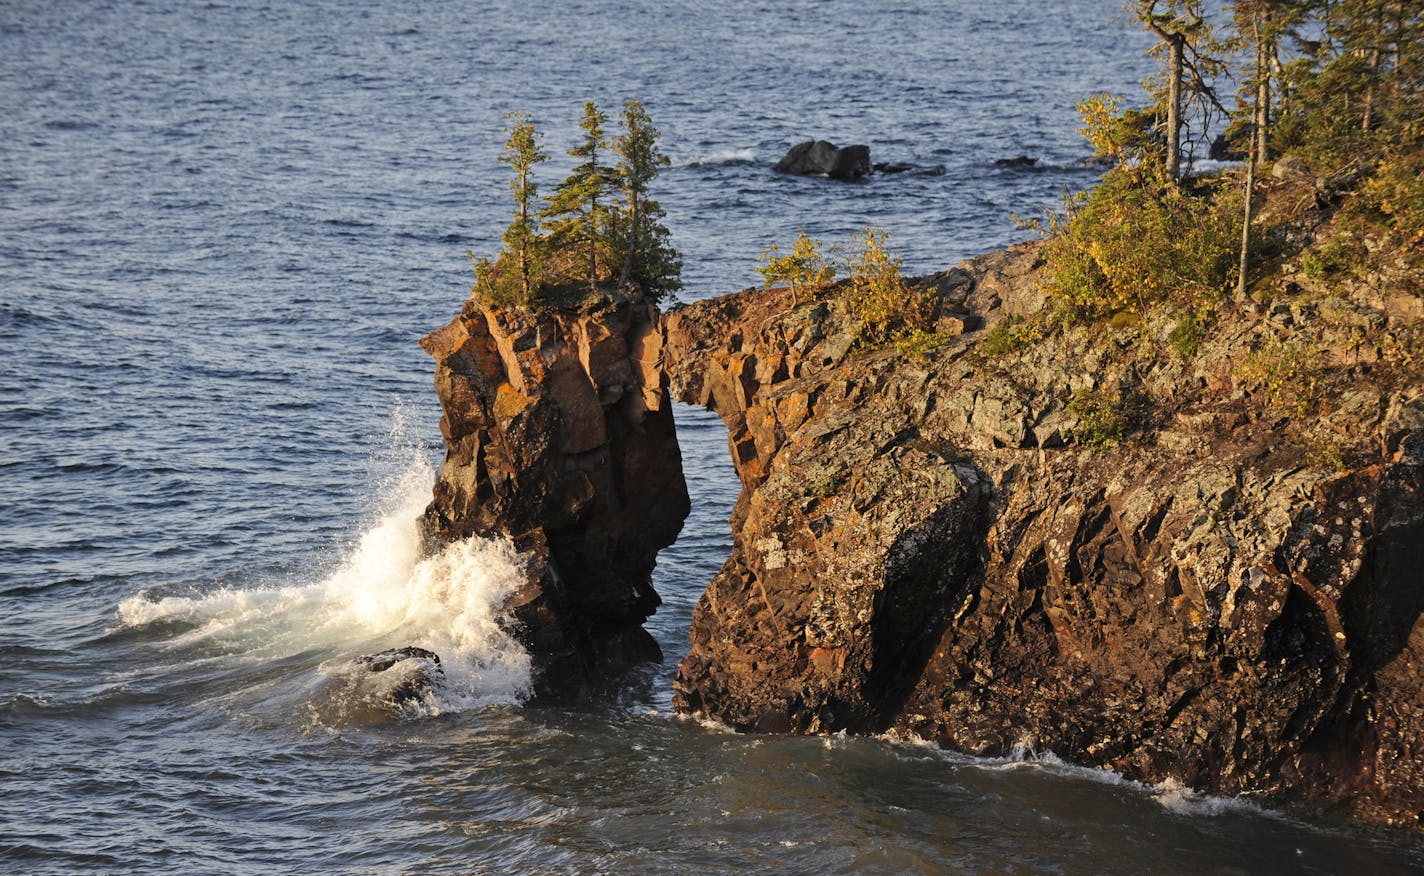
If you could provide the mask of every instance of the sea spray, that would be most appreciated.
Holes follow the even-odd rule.
[[[530,690],[531,658],[500,624],[499,611],[523,580],[523,560],[506,540],[473,538],[448,545],[432,556],[423,556],[418,520],[429,498],[433,474],[426,449],[405,439],[405,416],[396,408],[391,435],[375,458],[382,469],[370,523],[333,571],[323,577],[271,586],[225,587],[196,595],[154,597],[143,590],[118,604],[116,630],[149,631],[157,645],[184,660],[220,658],[262,664],[310,654],[305,672],[328,678],[349,678],[348,665],[355,656],[409,644],[428,649],[441,656],[443,672],[423,713],[434,713],[522,701]]]

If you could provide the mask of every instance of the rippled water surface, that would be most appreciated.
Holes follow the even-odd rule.
[[[510,585],[510,557],[496,544],[467,545],[421,560],[411,521],[429,495],[438,434],[431,364],[414,342],[455,313],[470,283],[465,252],[491,253],[509,213],[505,169],[495,162],[508,110],[532,112],[555,155],[545,186],[564,172],[582,101],[644,100],[674,161],[656,190],[685,259],[686,300],[751,285],[758,252],[802,228],[828,239],[879,223],[913,272],[930,272],[1017,238],[1011,214],[1041,214],[1067,188],[1092,183],[1070,104],[1091,91],[1131,94],[1150,64],[1114,2],[568,2],[564,3],[92,2],[13,0],[0,6],[0,866],[14,873],[1344,872],[1405,872],[1424,863],[1412,847],[1170,787],[1144,787],[1028,752],[1007,761],[967,759],[896,740],[747,738],[671,715],[670,677],[697,595],[727,554],[734,485],[721,425],[700,410],[677,410],[695,513],[655,573],[665,604],[651,624],[669,657],[599,703],[571,709],[523,705],[529,666],[491,614]],[[768,169],[790,144],[812,136],[871,145],[876,160],[942,167],[944,174],[882,177],[857,185],[776,176]],[[346,668],[351,657],[409,643],[443,655],[446,683],[394,719],[369,705],[380,693]],[[1019,154],[1040,159],[1032,172],[994,165]]]

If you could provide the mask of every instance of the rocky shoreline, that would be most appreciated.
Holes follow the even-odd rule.
[[[732,518],[734,550],[701,599],[675,683],[676,706],[748,731],[898,733],[989,756],[1026,744],[1153,783],[1170,778],[1209,793],[1242,794],[1418,829],[1424,812],[1424,621],[1424,388],[1396,381],[1391,339],[1416,331],[1415,297],[1394,295],[1391,277],[1324,297],[1299,288],[1268,303],[1229,303],[1191,356],[1149,355],[1092,327],[1071,328],[1027,343],[1002,343],[1043,309],[1037,244],[1023,244],[919,281],[936,291],[939,347],[918,358],[889,349],[857,350],[854,320],[834,294],[796,303],[785,289],[747,290],[660,314],[633,299],[530,323],[468,303],[462,315],[423,343],[435,357],[448,455],[425,526],[433,542],[479,533],[508,535],[531,556],[530,588],[512,607],[548,690],[651,655],[637,634],[657,601],[647,581],[657,549],[673,541],[687,506],[667,399],[705,406],[723,418],[742,491]],[[1287,397],[1294,384],[1260,361],[1285,356],[1322,401],[1307,411]],[[1111,440],[1095,440],[1100,411],[1082,401],[1107,398],[1119,421]]]

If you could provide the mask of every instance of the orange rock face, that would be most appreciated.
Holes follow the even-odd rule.
[[[656,360],[655,309],[637,298],[619,298],[579,312],[553,312],[541,316],[485,309],[472,299],[451,323],[424,338],[421,346],[436,359],[436,386],[444,412],[440,425],[448,453],[422,524],[431,545],[476,535],[509,537],[528,559],[528,583],[513,601],[514,630],[536,658],[536,690],[547,693],[571,693],[604,675],[661,655],[641,624],[660,602],[648,581],[658,550],[674,541],[689,507],[667,393]],[[639,360],[652,349],[652,364]]]

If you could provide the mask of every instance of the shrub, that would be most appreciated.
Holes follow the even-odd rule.
[[[887,247],[888,236],[883,230],[869,228],[856,238],[845,260],[848,279],[847,301],[850,311],[860,322],[859,345],[866,347],[878,347],[893,342],[903,333],[928,330],[934,315],[934,296],[929,290],[911,288],[905,281],[901,271],[902,259],[891,255]]]
[[[1325,279],[1340,272],[1347,264],[1344,254],[1344,245],[1340,238],[1334,238],[1318,250],[1301,252],[1301,268],[1306,275],[1318,279]]]
[[[1174,186],[1150,170],[1117,168],[1106,174],[1101,185],[1089,192],[1066,197],[1064,214],[1050,222],[1053,235],[1045,246],[1048,279],[1044,291],[1075,318],[1094,320],[1125,313],[1141,316],[1154,303],[1166,301],[1194,309],[1220,299],[1233,284],[1239,241],[1239,194],[1207,184],[1198,190]]]
[[[1245,382],[1259,384],[1266,390],[1268,403],[1273,407],[1284,410],[1293,417],[1299,418],[1317,406],[1320,400],[1320,390],[1317,373],[1321,357],[1319,349],[1299,343],[1288,343],[1273,338],[1261,349],[1253,352],[1236,368],[1235,377]]]
[[[1361,189],[1365,202],[1380,214],[1383,223],[1404,237],[1407,246],[1424,243],[1424,137],[1410,149],[1403,149],[1383,159]]]
[[[761,256],[762,266],[757,269],[764,279],[764,288],[770,288],[778,284],[785,284],[791,289],[794,297],[798,302],[809,298],[830,284],[835,278],[836,268],[829,258],[824,254],[820,243],[806,234],[803,229],[798,235],[790,252],[782,255],[777,244],[773,243]]]
[[[889,253],[887,233],[873,226],[854,238],[850,246],[834,246],[831,251],[839,256],[847,278],[839,287],[850,316],[859,324],[855,344],[860,348],[879,348],[893,343],[902,353],[920,358],[949,340],[933,333],[936,297],[932,289],[909,285],[902,274],[902,259]],[[829,288],[839,270],[834,258],[826,255],[822,244],[801,232],[789,253],[783,254],[775,244],[763,252],[759,269],[767,288],[786,282],[799,302]]]
[[[1205,336],[1205,322],[1195,314],[1189,314],[1179,320],[1168,335],[1168,343],[1181,358],[1190,360],[1195,357]]]
[[[1042,340],[1045,335],[1044,328],[1040,321],[1026,321],[1016,316],[1010,316],[994,324],[986,332],[978,347],[979,353],[986,358],[994,358],[1026,347],[1032,343]]]
[[[1079,422],[1073,433],[1074,441],[1081,445],[1096,448],[1106,447],[1122,442],[1126,432],[1125,422],[1119,410],[1120,396],[1116,391],[1100,388],[1095,390],[1079,390],[1069,404],[1069,412],[1077,416]]]
[[[907,358],[919,361],[925,360],[931,352],[952,342],[953,337],[946,334],[941,334],[921,328],[911,328],[900,331],[894,339],[894,345],[898,352]]]
[[[842,475],[842,471],[839,466],[829,463],[819,463],[808,470],[805,482],[807,495],[819,499],[824,499],[833,496]]]

